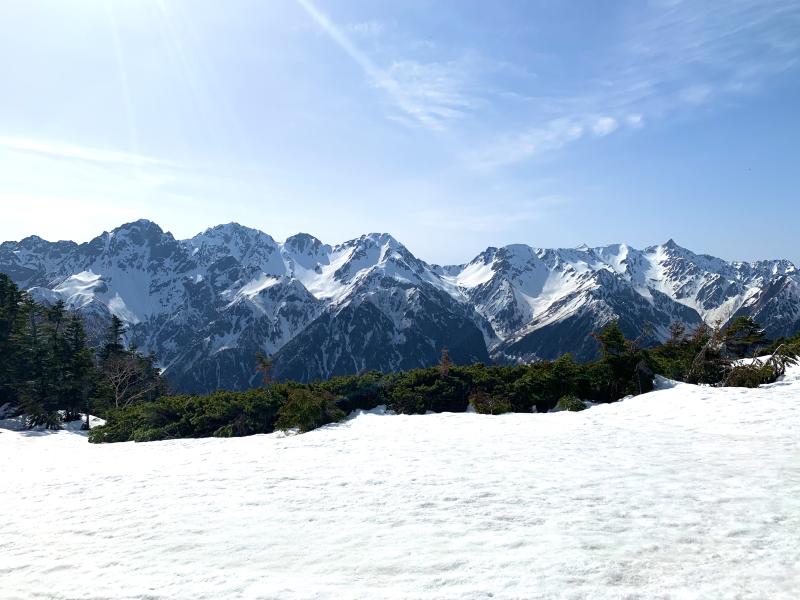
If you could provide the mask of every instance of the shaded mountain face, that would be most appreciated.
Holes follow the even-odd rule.
[[[149,220],[126,224],[85,244],[46,241],[36,237],[0,244],[0,268],[38,300],[49,303],[61,299],[85,316],[90,333],[98,341],[112,313],[127,322],[129,339],[145,352],[154,352],[176,390],[191,392],[256,386],[255,352],[273,355],[276,377],[306,381],[371,370],[390,371],[436,364],[445,346],[456,363],[550,359],[569,351],[584,361],[597,355],[597,345],[590,334],[616,318],[627,335],[652,343],[666,339],[670,324],[679,321],[691,329],[702,323],[723,323],[740,314],[753,315],[773,337],[792,334],[800,328],[800,274],[788,260],[733,263],[687,250],[672,242],[639,250],[621,244],[597,248],[539,249],[523,245],[489,248],[467,264],[441,267],[423,262],[388,234],[369,234],[332,247],[307,234],[297,234],[280,243],[265,233],[236,224],[218,225],[188,240],[178,240]]]

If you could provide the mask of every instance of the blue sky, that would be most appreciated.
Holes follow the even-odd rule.
[[[369,231],[389,231],[423,259],[438,263],[465,262],[487,246],[519,242],[545,247],[624,242],[640,247],[672,238],[694,250],[742,260],[785,256],[800,263],[796,234],[800,201],[800,2],[781,0],[561,2],[550,0],[499,1],[235,0],[8,0],[0,10],[0,239],[17,239],[33,233],[52,239],[86,240],[125,221],[148,217],[182,238],[212,225],[233,220],[262,229],[279,239],[304,230],[332,244]]]

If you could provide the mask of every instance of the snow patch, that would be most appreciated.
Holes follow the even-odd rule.
[[[254,297],[264,290],[274,286],[280,282],[281,278],[266,274],[267,273],[261,273],[258,277],[254,279],[240,289],[239,294],[250,298]]]
[[[35,436],[0,430],[3,581],[1,596],[63,597],[63,573],[80,573],[96,597],[156,598],[445,598],[794,598],[800,586],[798,532],[800,528],[800,370],[793,366],[782,383],[757,389],[713,388],[681,384],[613,404],[601,404],[579,413],[483,415],[474,414],[384,415],[375,410],[306,434],[96,445],[68,432]]]
[[[138,324],[140,320],[127,306],[118,292],[107,303],[110,312],[118,317],[123,321],[130,324]]]

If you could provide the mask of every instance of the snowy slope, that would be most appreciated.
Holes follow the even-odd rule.
[[[403,416],[368,414],[300,436],[264,435],[244,438],[91,445],[82,436],[68,432],[27,434],[0,430],[2,533],[0,537],[0,599],[34,598],[263,598],[334,599],[409,598],[421,599],[682,598],[795,599],[800,583],[800,370],[792,369],[784,381],[756,390],[697,387],[681,384],[621,402],[574,413],[502,415],[450,414]]]
[[[456,362],[529,361],[571,352],[579,359],[593,358],[598,347],[588,334],[616,318],[627,335],[653,342],[665,339],[672,322],[683,322],[690,330],[702,322],[726,321],[737,314],[752,314],[765,325],[770,336],[790,335],[800,328],[800,272],[788,261],[730,263],[683,249],[672,241],[640,250],[621,244],[598,248],[542,249],[519,244],[487,249],[467,264],[441,267],[421,261],[388,233],[371,233],[332,247],[307,234],[297,234],[280,243],[265,233],[233,223],[214,227],[188,240],[177,240],[152,222],[141,220],[104,233],[88,243],[48,242],[36,237],[0,244],[0,268],[41,302],[61,300],[85,315],[95,338],[113,313],[130,325],[130,336],[140,349],[154,352],[178,390],[200,392],[220,388],[245,388],[257,381],[253,358],[257,351],[275,356],[277,376],[309,380],[370,369],[386,371],[434,364],[446,346]]]

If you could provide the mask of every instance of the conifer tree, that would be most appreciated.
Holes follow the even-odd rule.
[[[28,427],[41,425],[55,429],[59,428],[60,418],[57,413],[58,401],[57,370],[56,333],[58,329],[52,325],[60,319],[59,315],[33,302],[29,297],[24,297],[22,306],[26,317],[26,321],[20,336],[21,346],[20,366],[22,370],[18,375],[18,390],[21,406],[28,418]]]
[[[44,310],[44,331],[47,337],[47,345],[44,360],[42,389],[47,390],[44,398],[46,411],[52,413],[65,408],[69,400],[69,392],[66,379],[66,366],[69,361],[69,350],[64,332],[64,324],[67,319],[64,300],[60,300]]]
[[[770,342],[766,336],[763,327],[759,324],[750,316],[739,316],[732,321],[725,329],[724,334],[724,343],[729,352],[736,357],[741,358],[750,356],[760,349],[768,346]]]
[[[112,356],[121,354],[125,351],[124,340],[126,329],[124,322],[116,315],[112,315],[111,322],[106,332],[106,340],[100,354],[103,360],[110,358]]]
[[[19,335],[24,317],[22,306],[23,295],[11,279],[4,274],[0,273],[0,359],[0,406],[9,403],[15,404],[18,400],[17,380],[20,369],[21,349],[19,342]]]
[[[91,350],[88,348],[85,331],[81,319],[73,315],[68,321],[65,334],[65,340],[66,354],[64,367],[65,377],[65,401],[64,408],[67,413],[66,417],[69,421],[77,417],[81,409],[85,409],[88,423],[88,406],[89,390],[93,376],[94,367]]]
[[[623,356],[628,349],[629,343],[626,339],[616,320],[614,320],[609,323],[598,333],[591,334],[601,345],[601,352],[604,358],[615,358]]]

